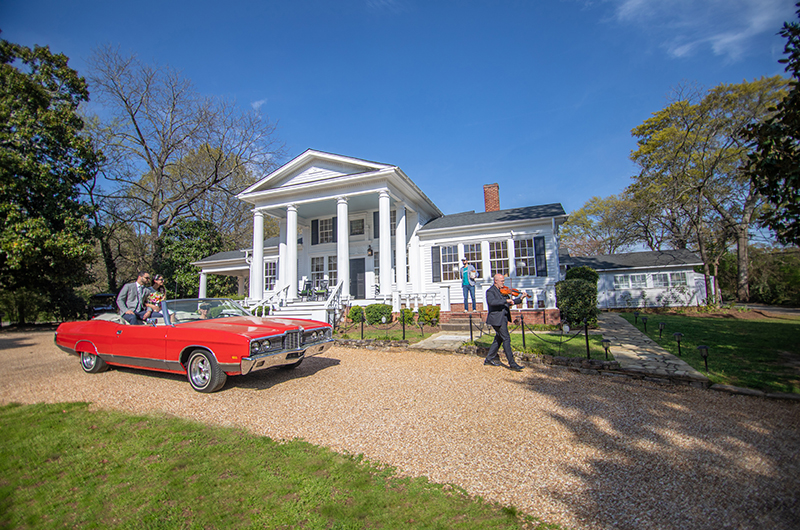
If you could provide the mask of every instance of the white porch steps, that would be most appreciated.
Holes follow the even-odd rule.
[[[274,308],[270,314],[273,316],[281,318],[299,318],[316,320],[324,322],[328,322],[328,315],[326,310],[324,301],[296,301],[284,306]]]

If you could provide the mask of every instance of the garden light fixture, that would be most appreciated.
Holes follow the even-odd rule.
[[[709,347],[705,345],[701,345],[697,347],[699,351],[704,360],[706,373],[708,374],[708,361],[707,363],[708,353]]]
[[[644,328],[644,331],[646,334],[647,330],[647,323],[648,317],[644,316],[642,316],[642,320]]]
[[[673,334],[678,345],[678,352],[680,357],[682,355],[681,350],[681,340],[683,336],[683,333],[677,332],[673,333]]]
[[[605,350],[606,361],[607,359],[608,361],[608,356],[609,352],[610,344],[611,341],[608,339],[602,339],[601,342]]]
[[[664,329],[666,324],[664,322],[660,322],[658,323],[659,333],[659,338],[663,337],[662,336],[662,333]]]

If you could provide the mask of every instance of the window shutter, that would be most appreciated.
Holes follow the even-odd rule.
[[[337,242],[338,235],[337,224],[337,217],[333,217],[332,220],[333,240],[334,243]]]
[[[373,238],[378,240],[379,236],[379,212],[377,212],[379,211],[373,212]]]
[[[319,224],[318,220],[312,220],[311,225],[311,245],[317,245],[319,241]]]
[[[432,278],[432,282],[437,283],[441,282],[441,263],[440,246],[435,246],[431,248]]]
[[[536,276],[540,277],[544,277],[548,276],[546,259],[545,238],[540,236],[534,238],[534,250],[536,270]]]

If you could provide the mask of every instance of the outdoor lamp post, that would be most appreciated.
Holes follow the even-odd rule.
[[[708,356],[708,346],[704,345],[701,345],[697,347],[699,351],[704,360],[706,371],[708,375],[708,364],[707,360]]]
[[[673,333],[673,334],[678,345],[679,356],[681,356],[682,355],[681,350],[681,340],[683,336],[683,333],[677,332]]]
[[[608,339],[602,339],[601,342],[605,350],[606,361],[607,359],[608,361],[608,356],[609,352],[610,344],[611,341]]]
[[[659,338],[663,337],[662,336],[662,333],[665,327],[665,323],[664,322],[660,322],[658,323],[659,333]]]
[[[636,311],[633,313],[635,318],[635,325],[638,325],[638,318],[640,313],[637,311]]]
[[[642,316],[642,319],[644,327],[644,331],[646,334],[647,330],[647,323],[648,317],[644,316]]]

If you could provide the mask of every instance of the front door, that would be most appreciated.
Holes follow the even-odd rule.
[[[365,264],[365,258],[350,259],[350,281],[349,292],[352,297],[356,299],[366,299]]]

